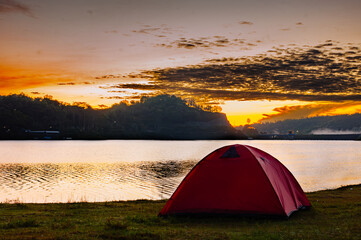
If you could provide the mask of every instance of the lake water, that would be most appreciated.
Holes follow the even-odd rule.
[[[169,198],[183,178],[196,163],[209,153],[220,147],[231,144],[245,144],[259,148],[269,153],[278,159],[291,171],[305,191],[313,191],[323,189],[335,188],[344,185],[361,183],[361,142],[349,141],[262,141],[255,140],[241,141],[158,141],[124,140],[109,140],[107,141],[0,141],[0,202],[28,202],[45,203],[49,202],[102,201],[146,199],[160,199]]]

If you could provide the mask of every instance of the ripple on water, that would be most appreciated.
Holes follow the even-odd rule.
[[[329,188],[334,188],[344,185],[361,183],[361,154],[359,141],[261,141],[256,140],[244,141],[237,140],[205,141],[151,141],[111,140],[109,141],[0,141],[0,202],[19,200],[23,202],[48,202],[101,201],[143,199],[160,199],[169,197],[187,173],[198,161],[211,152],[220,147],[231,144],[247,144],[266,151],[278,159],[291,171],[305,191],[312,191]]]
[[[0,164],[0,192],[4,193],[0,198],[1,202],[12,201],[18,199],[25,202],[54,202],[85,201],[104,201],[138,199],[159,199],[168,198],[173,192],[185,175],[196,163],[195,161],[162,161],[158,162],[118,163],[61,163],[53,164],[49,163],[45,164],[40,163],[30,164]]]

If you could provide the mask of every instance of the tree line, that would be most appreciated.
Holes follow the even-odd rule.
[[[23,94],[15,94],[6,96],[0,96],[0,139],[32,139],[28,130],[59,131],[57,138],[88,139],[235,139],[244,138],[243,134],[232,127],[223,113],[207,111],[194,104],[189,104],[184,100],[178,97],[169,95],[160,95],[153,97],[144,97],[138,102],[129,103],[121,102],[106,109],[94,109],[85,103],[78,103],[71,105],[60,102],[49,97],[37,98],[31,98]]]
[[[296,134],[301,134],[305,135],[315,133],[316,130],[324,130],[326,134],[328,129],[330,134],[340,132],[351,131],[357,132],[361,132],[361,113],[357,113],[355,114],[346,115],[326,116],[321,116],[302,119],[290,119],[276,122],[272,123],[258,123],[250,125],[252,127],[256,129],[260,134],[268,133],[287,134],[290,130]]]

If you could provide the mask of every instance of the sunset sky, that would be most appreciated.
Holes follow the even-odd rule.
[[[180,1],[170,0],[71,0],[54,1],[48,0],[0,0],[0,95],[22,92],[32,97],[51,95],[55,99],[69,103],[86,102],[95,108],[105,105],[109,107],[113,104],[123,100],[136,100],[140,97],[166,93],[188,98],[194,98],[201,104],[220,106],[233,125],[245,124],[248,118],[253,122],[266,121],[361,112],[361,0],[320,0],[316,1],[282,0],[184,0]]]

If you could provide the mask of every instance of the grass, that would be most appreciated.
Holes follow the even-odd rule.
[[[156,216],[167,201],[133,201],[90,203],[38,204],[0,204],[0,239],[41,239],[45,240],[92,239],[212,239],[355,239],[361,239],[361,185],[354,185],[340,188],[335,190],[330,190],[306,193],[313,206],[311,209],[294,213],[289,220],[270,218],[254,218],[238,216],[176,217],[161,218]]]

